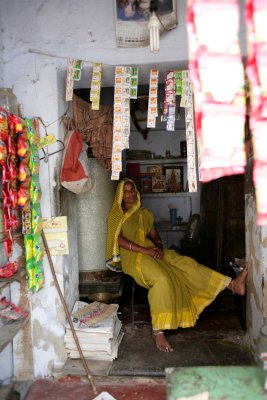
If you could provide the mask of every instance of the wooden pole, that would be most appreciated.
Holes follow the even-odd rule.
[[[70,313],[69,312],[64,298],[59,285],[56,275],[54,267],[49,248],[48,247],[47,241],[43,230],[42,229],[41,233],[45,249],[48,259],[50,267],[54,280],[57,289],[66,315],[76,344],[79,353],[81,358],[82,363],[86,372],[88,379],[91,385],[94,392],[94,394],[98,394],[96,387],[93,380],[93,377],[89,369],[81,349],[79,341],[72,322]]]

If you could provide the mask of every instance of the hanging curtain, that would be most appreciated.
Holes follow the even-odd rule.
[[[99,160],[103,167],[107,170],[111,170],[112,139],[113,131],[113,111],[112,106],[104,106],[100,105],[100,109],[96,111],[91,109],[91,103],[87,102],[75,95],[73,95],[73,109],[75,129],[76,129],[82,134],[83,140],[86,143],[90,146],[94,157]]]

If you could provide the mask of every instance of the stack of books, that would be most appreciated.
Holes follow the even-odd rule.
[[[83,353],[85,358],[95,360],[113,360],[117,358],[119,345],[123,337],[122,324],[117,315],[118,305],[116,304],[106,304],[95,302],[89,304],[81,301],[77,301],[74,306],[73,310],[71,314],[71,319]],[[66,321],[66,331],[64,339],[65,347],[69,357],[73,359],[81,358],[80,357],[69,323]]]

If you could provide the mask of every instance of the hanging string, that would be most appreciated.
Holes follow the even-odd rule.
[[[37,50],[33,49],[29,49],[28,52],[30,53],[42,55],[54,58],[58,58],[67,60],[73,57],[68,57],[54,54]],[[115,67],[117,65],[113,64],[103,63],[104,62],[93,60],[95,61],[87,60],[80,60],[84,62],[84,63],[88,63],[93,64],[97,62],[101,63],[102,65],[111,66]],[[74,58],[77,59],[79,58]]]
[[[38,117],[38,118],[43,126],[45,130],[45,131],[47,135],[47,128],[52,125],[59,121],[60,121],[60,125],[63,121],[64,117],[68,117],[69,106],[68,104],[67,110],[58,118],[52,122],[47,124],[46,125],[41,117]]]

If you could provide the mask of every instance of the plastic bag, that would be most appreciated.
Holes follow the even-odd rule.
[[[62,164],[60,177],[61,181],[61,185],[70,191],[77,194],[83,193],[88,191],[92,189],[94,185],[94,180],[90,171],[88,159],[86,151],[88,146],[82,142],[82,137],[80,133],[76,131],[69,131],[65,140],[65,151],[64,149]]]

